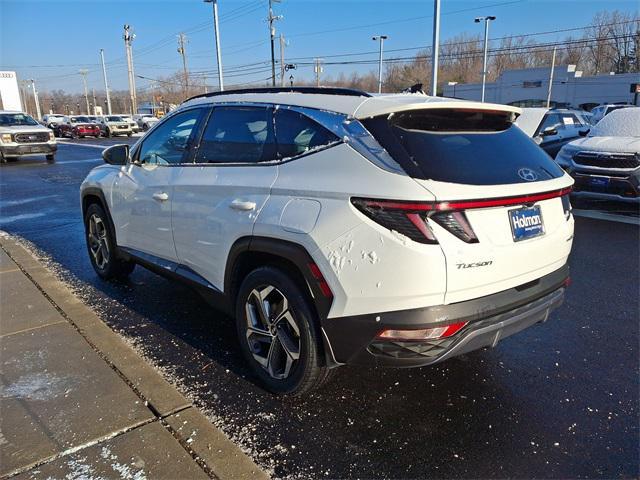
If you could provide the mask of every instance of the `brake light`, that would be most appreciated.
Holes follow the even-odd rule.
[[[377,223],[390,230],[395,231],[417,242],[425,244],[436,244],[438,243],[433,233],[426,220],[426,212],[432,209],[433,204],[425,203],[387,201],[353,198],[352,203],[357,209]]]
[[[572,208],[570,203],[569,194],[568,192],[567,194],[562,196],[561,198],[564,212],[565,218],[568,221],[571,215]]]
[[[461,321],[446,326],[415,330],[402,330],[386,329],[380,332],[376,337],[378,340],[399,341],[421,341],[447,338],[453,336],[465,326],[469,323],[465,321]]]
[[[539,201],[560,197],[568,203],[568,196],[572,189],[569,187],[547,192],[509,197],[503,197],[474,200],[463,200],[432,202],[419,202],[407,201],[352,198],[351,202],[357,209],[377,223],[387,228],[398,232],[417,242],[427,244],[438,244],[437,240],[427,221],[429,218],[464,242],[469,243],[477,243],[478,239],[463,210],[516,205],[532,204]],[[568,220],[566,207],[565,215]]]
[[[468,220],[464,211],[453,211],[451,212],[440,212],[435,214],[431,217],[435,222],[460,239],[467,243],[478,243],[478,240]]]

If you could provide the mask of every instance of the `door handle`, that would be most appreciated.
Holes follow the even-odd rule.
[[[249,201],[245,201],[238,199],[236,199],[231,202],[230,207],[233,209],[241,211],[247,211],[254,210],[256,207],[256,203],[254,202]]]
[[[167,193],[163,192],[157,192],[152,195],[152,198],[157,201],[163,202],[169,199],[169,197]]]

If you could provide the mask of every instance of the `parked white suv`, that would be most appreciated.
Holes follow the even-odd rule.
[[[136,263],[189,283],[235,316],[240,347],[264,387],[281,394],[300,394],[323,383],[335,366],[350,364],[412,367],[432,364],[496,342],[546,318],[562,302],[568,278],[567,260],[573,240],[573,222],[568,197],[573,180],[513,123],[519,108],[410,94],[374,96],[356,90],[302,87],[293,89],[258,89],[201,95],[184,103],[130,148],[126,145],[112,146],[102,154],[107,164],[94,168],[80,187],[90,260],[99,276],[109,278],[130,274]]]

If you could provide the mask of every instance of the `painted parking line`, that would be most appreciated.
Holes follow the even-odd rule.
[[[86,147],[104,149],[110,146],[111,145],[100,145],[81,143],[74,143],[67,141],[62,140],[58,140],[57,142],[59,146],[62,145],[67,146],[71,146]]]
[[[601,211],[595,210],[582,210],[573,208],[572,212],[574,216],[579,217],[589,218],[608,221],[614,221],[614,222],[630,224],[640,226],[640,217],[634,216],[619,215]]]
[[[54,164],[57,165],[67,164],[84,163],[97,163],[105,161],[101,158],[88,158],[86,159],[68,160],[64,160],[60,161],[56,160]]]

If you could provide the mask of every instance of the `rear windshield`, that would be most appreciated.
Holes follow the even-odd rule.
[[[431,109],[402,112],[366,119],[362,123],[407,173],[415,178],[474,185],[509,184],[553,179],[563,176],[563,170],[519,128],[511,123],[511,113],[460,109]]]

